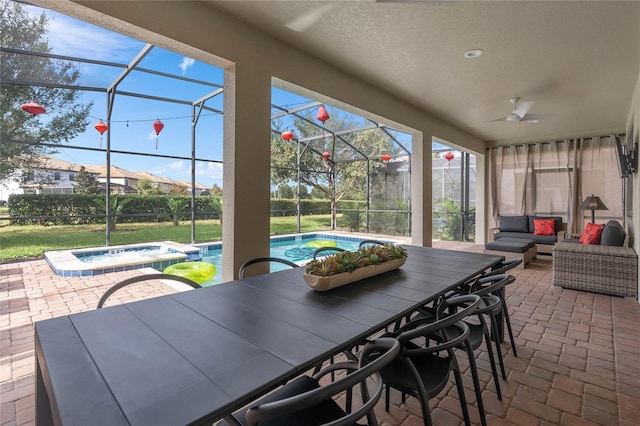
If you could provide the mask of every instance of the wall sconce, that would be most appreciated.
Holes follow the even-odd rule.
[[[580,206],[580,210],[591,210],[591,223],[595,223],[595,210],[609,210],[606,206],[598,196],[592,195],[587,197]]]

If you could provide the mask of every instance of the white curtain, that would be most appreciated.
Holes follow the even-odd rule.
[[[622,220],[623,216],[623,187],[617,163],[617,156],[614,136],[607,136],[508,146],[487,149],[487,157],[489,176],[489,189],[490,227],[496,227],[499,215],[513,215],[528,214],[561,216],[568,225],[568,232],[580,232],[584,224],[590,220],[591,211],[582,211],[578,208],[586,196],[593,195],[599,196],[607,207],[608,211],[596,211],[596,222],[603,223],[612,218]]]

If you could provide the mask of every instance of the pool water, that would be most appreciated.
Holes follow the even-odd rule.
[[[306,245],[321,240],[335,241],[337,247],[347,250],[355,250],[359,247],[359,243],[365,238],[359,238],[340,236],[329,234],[308,234],[283,237],[275,237],[271,239],[271,243],[270,256],[286,259],[301,264],[313,258],[313,254],[317,248]],[[215,265],[217,269],[216,274],[212,279],[200,285],[207,286],[218,284],[222,281],[222,254],[221,243],[215,244],[201,245],[202,260],[209,262]],[[287,269],[289,267],[281,263],[272,262],[270,269],[271,272]],[[329,251],[321,254],[325,256],[333,253]]]
[[[147,258],[151,256],[155,256],[172,253],[179,253],[175,250],[161,246],[147,246],[149,247],[133,248],[124,248],[104,250],[103,252],[78,253],[76,256],[79,260],[86,263],[103,264],[119,260],[125,260]]]

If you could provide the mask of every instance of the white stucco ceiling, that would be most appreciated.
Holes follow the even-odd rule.
[[[209,1],[210,5],[226,12],[282,40],[319,57],[415,104],[489,142],[508,143],[606,134],[624,131],[640,64],[640,2],[524,1],[503,2],[455,1],[426,2],[416,1]],[[513,97],[536,102],[528,113],[553,115],[550,119],[538,123],[510,122],[483,123],[508,115],[512,108],[508,100]],[[473,60],[462,57],[468,49],[482,48],[485,54]],[[301,17],[303,31],[288,29]]]

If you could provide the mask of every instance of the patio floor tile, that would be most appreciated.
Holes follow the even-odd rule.
[[[477,351],[480,381],[489,425],[640,425],[640,371],[637,364],[640,356],[640,306],[636,300],[562,289],[552,286],[551,256],[541,255],[525,269],[516,269],[512,272],[518,279],[506,289],[519,357],[514,357],[508,339],[502,345],[508,377],[500,382],[504,401],[497,399],[486,352]],[[34,350],[33,323],[45,319],[93,309],[102,293],[113,284],[141,272],[131,271],[88,277],[63,278],[54,274],[44,260],[0,264],[0,425],[34,425]],[[390,412],[385,412],[383,400],[378,403],[376,410],[381,424],[389,426],[410,426],[422,424],[420,404],[412,397],[402,404],[399,392],[391,391],[392,405]],[[455,388],[452,384],[430,403],[434,425],[462,425],[462,416]],[[461,353],[460,360],[471,419],[475,425],[480,423],[467,359]],[[171,287],[159,291],[147,288],[119,293],[117,303],[173,292]],[[434,242],[434,247],[481,252],[482,246],[467,243]]]

